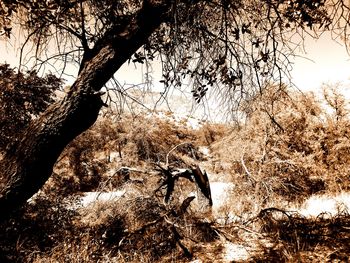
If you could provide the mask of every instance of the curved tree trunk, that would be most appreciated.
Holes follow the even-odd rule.
[[[49,107],[40,118],[34,120],[5,154],[0,163],[0,217],[6,218],[13,211],[20,207],[34,194],[38,191],[51,175],[54,164],[61,153],[68,143],[92,125],[96,120],[103,103],[98,92],[127,59],[139,48],[144,44],[149,36],[160,24],[169,10],[170,5],[167,1],[147,0],[138,15],[130,19],[128,24],[113,26],[96,44],[94,48],[85,52],[78,77],[65,98]]]

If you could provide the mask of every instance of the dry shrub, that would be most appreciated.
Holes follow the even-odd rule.
[[[259,214],[256,219],[260,225],[262,233],[266,234],[270,239],[274,241],[274,245],[268,248],[264,247],[264,253],[254,258],[253,262],[344,262],[348,262],[349,258],[350,245],[350,215],[345,211],[340,211],[339,215],[333,216],[326,214],[322,214],[315,218],[305,218],[297,213],[292,213],[277,209],[264,209]]]
[[[33,225],[22,224],[28,233],[24,232],[23,243],[13,239],[11,250],[19,249],[17,254],[12,251],[5,251],[5,245],[2,252],[6,252],[12,257],[4,258],[11,260],[1,262],[33,262],[37,263],[46,262],[161,262],[167,258],[186,261],[191,257],[191,248],[199,243],[215,241],[218,237],[211,224],[187,212],[181,215],[176,214],[179,205],[174,203],[166,207],[156,198],[144,195],[140,192],[134,192],[117,200],[95,204],[80,211],[80,215],[70,216],[69,225],[62,226],[63,219],[59,224],[52,218],[44,218],[38,221],[39,217],[31,217]],[[32,226],[42,227],[36,240],[31,237],[38,228]],[[51,206],[47,211],[49,215],[53,215]],[[9,240],[7,237],[2,243],[8,244]],[[64,209],[58,209],[57,213],[63,213]],[[25,239],[31,241],[23,245]],[[47,227],[42,226],[45,219]],[[12,261],[15,257],[19,261]],[[45,240],[49,237],[50,243]],[[39,211],[38,216],[43,213]]]
[[[73,239],[78,238],[82,234],[75,227],[73,223],[75,216],[77,216],[77,212],[66,208],[66,204],[61,200],[48,199],[47,197],[41,195],[36,197],[35,202],[29,203],[19,211],[9,221],[0,223],[0,262],[31,262],[40,254],[50,253],[51,249],[63,243],[69,244]]]
[[[173,165],[186,168],[196,160],[203,158],[196,145],[197,138],[195,132],[185,126],[181,126],[170,119],[162,119],[153,115],[137,116],[125,115],[115,119],[111,115],[107,115],[99,120],[94,126],[71,142],[61,156],[60,160],[56,165],[52,176],[43,189],[46,194],[57,195],[65,195],[80,192],[93,191],[97,189],[103,181],[107,180],[110,175],[110,171],[115,170],[122,166],[140,167],[144,166],[150,168],[150,163],[166,162],[166,160]],[[115,188],[120,187],[124,182],[117,173],[110,181]]]
[[[198,138],[197,143],[200,145],[206,146],[210,146],[215,142],[220,140],[229,133],[231,129],[230,125],[217,123],[206,122],[196,131],[196,135]]]
[[[160,261],[160,259],[169,255],[177,256],[175,258],[191,257],[191,249],[196,243],[211,242],[218,239],[218,235],[209,223],[205,222],[201,219],[189,214],[181,216],[177,216],[172,209],[168,209],[160,206],[156,203],[152,203],[152,200],[142,200],[142,204],[138,204],[137,216],[132,216],[134,212],[130,214],[135,221],[130,221],[129,225],[134,223],[133,227],[128,228],[130,234],[125,238],[116,251],[122,254],[124,258],[131,257],[133,261],[137,261],[146,254],[149,255],[151,262]],[[152,208],[152,212],[148,209]],[[161,213],[154,213],[158,211]],[[130,215],[126,217],[130,218]]]
[[[276,87],[272,86],[263,91],[262,96],[252,100],[248,106],[241,108],[245,111],[247,118],[243,123],[236,126],[230,134],[212,145],[214,156],[226,165],[225,172],[233,175],[234,180],[240,188],[250,194],[257,189],[262,190],[261,204],[275,199],[276,195],[291,201],[303,199],[312,194],[327,189],[334,192],[349,189],[348,168],[350,161],[349,121],[346,109],[346,102],[336,89],[331,90],[331,95],[327,94],[327,101],[320,101],[313,93],[303,94],[290,92],[284,87]],[[327,110],[321,103],[326,103],[334,112]]]
[[[181,165],[183,162],[180,156],[176,154],[181,154],[188,155],[195,159],[200,157],[198,150],[194,143],[196,139],[194,132],[188,128],[180,125],[169,119],[164,119],[151,115],[145,117],[139,116],[134,119],[133,120],[126,129],[127,131],[127,135],[126,142],[123,148],[123,152],[127,155],[128,161],[133,164],[138,164],[141,162],[166,162],[166,157],[169,151],[175,146],[179,145],[174,153],[170,155],[169,162],[172,163]]]
[[[113,201],[95,204],[82,210],[82,215],[81,222],[85,227],[94,229],[100,236],[106,251],[110,251],[111,258],[117,258],[118,262],[158,262],[169,256],[180,259],[184,257],[191,257],[191,247],[197,243],[214,241],[218,238],[217,234],[210,223],[204,221],[188,210],[183,213],[179,213],[182,202],[174,199],[170,204],[165,205],[162,200],[148,194],[145,189],[137,189],[131,186],[122,197]]]
[[[55,166],[53,174],[42,190],[47,194],[59,196],[76,193],[77,192],[94,191],[98,186],[102,179],[102,175],[107,171],[108,163],[106,159],[101,160],[96,158],[96,154],[104,151],[104,148],[108,142],[102,138],[102,134],[99,133],[98,129],[91,129],[81,135],[71,142],[63,153],[61,158]]]

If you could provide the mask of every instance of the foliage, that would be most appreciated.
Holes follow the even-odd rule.
[[[64,64],[78,62],[78,67],[82,68],[84,63],[92,57],[113,39],[120,28],[125,29],[147,8],[164,8],[161,26],[155,30],[149,39],[144,44],[130,59],[134,63],[147,64],[148,69],[152,60],[162,63],[162,81],[166,96],[169,87],[181,87],[184,79],[191,79],[192,95],[198,103],[208,94],[214,94],[235,109],[239,101],[249,99],[263,89],[267,83],[280,82],[283,76],[288,76],[289,57],[294,55],[295,48],[303,41],[299,38],[296,42],[293,37],[306,31],[316,37],[318,33],[334,28],[334,31],[346,30],[348,24],[346,3],[342,1],[306,1],[302,0],[284,1],[238,1],[216,0],[210,1],[198,0],[164,1],[145,0],[99,1],[93,0],[73,1],[69,0],[31,1],[16,0],[12,1],[2,0],[0,7],[1,28],[4,35],[11,38],[13,25],[19,26],[26,34],[25,46],[33,43],[36,60],[34,64],[38,67],[47,66],[64,71],[67,67],[55,68],[54,61],[63,60]],[[52,52],[46,52],[46,46],[52,47]],[[116,89],[121,90],[117,84]]]
[[[169,114],[162,118],[145,116],[123,116],[113,120],[109,117],[101,118],[92,129],[84,133],[69,145],[56,166],[55,173],[45,185],[40,193],[20,212],[7,223],[1,224],[1,247],[3,255],[2,261],[11,260],[42,262],[86,262],[97,261],[112,262],[169,261],[188,262],[191,254],[197,257],[209,258],[208,252],[212,250],[216,258],[224,252],[222,237],[233,243],[239,240],[253,245],[255,241],[247,240],[246,233],[262,233],[266,239],[273,240],[272,246],[256,245],[260,252],[252,257],[252,261],[262,262],[274,259],[292,260],[316,255],[316,244],[321,245],[328,251],[326,255],[320,255],[320,261],[329,257],[341,258],[349,250],[346,246],[347,234],[348,216],[345,211],[331,219],[325,215],[314,220],[271,207],[284,207],[286,200],[298,200],[320,190],[314,187],[320,185],[324,192],[338,191],[338,186],[347,186],[341,172],[346,170],[347,162],[344,152],[337,153],[344,141],[336,139],[347,130],[347,115],[342,113],[338,119],[333,116],[346,111],[346,105],[334,101],[343,101],[339,92],[328,93],[327,97],[331,104],[343,109],[323,111],[317,98],[310,94],[296,94],[272,87],[263,94],[262,100],[272,102],[268,104],[261,102],[259,98],[250,103],[251,107],[243,107],[248,117],[240,126],[227,126],[220,124],[205,124],[195,131],[185,126],[185,121],[175,122]],[[203,213],[192,203],[184,213],[178,213],[187,195],[194,191],[194,185],[187,180],[176,181],[175,189],[169,203],[165,205],[162,197],[154,193],[161,181],[153,163],[159,161],[163,166],[168,152],[175,146],[189,141],[193,144],[190,148],[178,146],[169,157],[169,166],[185,168],[192,164],[200,164],[205,167],[213,180],[233,182],[235,186],[227,195],[230,199],[226,200],[227,217],[223,220],[207,212]],[[84,207],[76,206],[83,191],[125,191],[122,197],[109,201],[98,201]],[[209,146],[213,157],[203,158],[200,154],[195,158],[194,152],[202,145]],[[326,142],[330,147],[328,153],[316,154]],[[329,240],[334,240],[342,248],[338,251],[329,246]],[[128,177],[119,171],[120,167],[129,168]],[[334,167],[326,175],[327,159]],[[334,182],[334,178],[343,179],[341,183]],[[22,237],[18,239],[17,231],[22,231]],[[97,173],[90,174],[94,166]],[[293,149],[286,153],[286,147]],[[284,160],[281,165],[277,160]]]
[[[127,139],[124,150],[132,152],[134,148],[137,154],[133,160],[137,162],[141,161],[156,162],[166,162],[166,157],[173,147],[176,147],[176,151],[171,154],[169,158],[169,163],[178,166],[183,165],[184,160],[181,159],[181,154],[190,156],[194,159],[200,159],[200,154],[198,153],[198,149],[194,144],[196,138],[192,131],[185,126],[181,126],[170,119],[164,121],[157,117],[150,116],[143,118],[139,117],[132,122],[126,131]]]
[[[230,125],[219,123],[204,122],[200,129],[196,131],[196,134],[198,138],[198,144],[201,145],[206,146],[210,146],[215,142],[216,142],[220,140],[229,133],[232,129]]]
[[[238,176],[237,193],[251,194],[245,189],[254,189],[256,196],[250,198],[258,210],[278,195],[288,200],[295,200],[326,189],[336,190],[340,186],[349,190],[347,166],[349,162],[348,125],[347,112],[344,99],[336,93],[325,94],[326,101],[335,112],[335,117],[323,112],[312,96],[298,96],[296,101],[291,100],[280,80],[288,73],[289,58],[299,44],[293,41],[295,34],[309,33],[315,35],[329,28],[339,27],[347,41],[348,7],[344,1],[267,1],[181,0],[177,1],[157,0],[134,1],[58,0],[41,1],[1,0],[0,5],[0,30],[5,37],[11,38],[14,26],[25,32],[25,40],[20,52],[21,63],[33,61],[23,61],[24,50],[33,50],[34,68],[38,71],[48,65],[56,70],[65,70],[67,63],[77,62],[80,70],[85,69],[85,77],[93,75],[101,79],[92,79],[84,90],[85,79],[79,75],[76,84],[66,97],[81,102],[93,90],[99,90],[126,59],[142,64],[157,59],[162,62],[164,90],[166,96],[169,87],[181,88],[183,79],[192,79],[192,95],[198,103],[211,91],[214,95],[222,98],[224,102],[233,103],[232,109],[243,111],[247,117],[245,125],[237,125],[229,136],[215,135],[209,128],[204,137],[216,154],[229,168],[224,173]],[[5,260],[12,260],[17,251],[23,252],[19,260],[30,261],[33,254],[37,256],[36,260],[61,257],[64,251],[64,260],[78,259],[89,261],[103,258],[102,250],[114,253],[123,252],[123,260],[157,260],[169,255],[179,246],[187,257],[190,253],[182,242],[184,235],[191,241],[192,227],[199,225],[205,230],[201,241],[213,241],[217,236],[212,222],[201,222],[197,217],[176,214],[180,199],[175,199],[172,206],[165,206],[157,197],[143,194],[140,198],[123,199],[118,205],[118,209],[131,208],[110,214],[106,212],[103,217],[111,219],[92,229],[79,225],[71,230],[73,217],[79,221],[79,216],[53,202],[42,202],[40,194],[34,201],[35,210],[27,207],[11,221],[0,224]],[[62,193],[95,190],[101,178],[108,180],[118,173],[107,176],[109,158],[97,163],[102,150],[116,150],[121,161],[117,164],[144,165],[147,169],[153,161],[185,167],[201,159],[193,142],[199,139],[190,131],[174,128],[172,123],[155,121],[157,125],[143,117],[131,125],[126,121],[121,125],[113,126],[109,124],[98,132],[89,132],[71,144],[64,154],[57,173],[43,190],[44,200],[58,197],[50,194],[58,185]],[[10,92],[14,106],[1,108],[19,119],[17,127],[23,128],[33,116],[43,110],[51,99],[49,91],[39,91],[44,98],[38,105],[25,97],[34,97],[35,91],[30,84],[33,79],[51,91],[61,83],[55,78],[37,79],[35,70],[18,76],[7,66],[3,66],[5,92]],[[16,227],[28,231],[31,238],[37,230],[47,230],[40,233],[39,238],[24,244],[40,252],[28,253],[28,248],[22,249],[20,239],[15,235]],[[11,95],[22,84],[16,82],[19,76],[30,88],[26,96]],[[109,56],[103,56],[105,62],[90,68],[88,62],[96,56],[100,62],[105,50]],[[102,232],[107,234],[111,247],[105,246]],[[114,136],[111,146],[107,145],[106,134]],[[55,68],[57,60],[63,62],[62,68]],[[122,56],[118,63],[114,63],[116,54]],[[157,11],[154,17],[142,16]],[[156,179],[147,182],[154,188]],[[19,110],[24,107],[29,109],[28,114]],[[279,84],[278,88],[268,86],[275,82]],[[114,128],[122,136],[115,138]],[[12,172],[20,170],[27,176],[25,167]],[[79,250],[80,244],[86,244],[85,249]],[[141,173],[145,177],[153,177],[148,173]],[[19,184],[27,178],[20,177]],[[116,86],[118,92],[125,92]]]
[[[118,173],[118,176],[113,176],[113,171],[117,170],[121,167],[140,167],[144,166],[149,169],[154,169],[154,163],[167,163],[173,167],[182,168],[189,168],[196,162],[204,158],[198,149],[197,142],[199,140],[200,134],[181,124],[172,119],[171,114],[168,114],[168,119],[163,120],[155,115],[144,116],[140,115],[136,116],[126,115],[113,120],[111,115],[108,114],[96,123],[93,128],[87,131],[70,143],[66,150],[63,152],[59,161],[56,165],[52,176],[43,189],[47,194],[57,196],[96,190],[102,184],[104,180],[109,180],[112,190],[126,182],[122,175]],[[108,175],[113,178],[108,179]]]
[[[32,119],[36,117],[47,108],[49,104],[53,102],[54,98],[54,91],[60,89],[62,81],[50,73],[44,77],[39,77],[35,71],[30,71],[26,73],[18,73],[7,64],[2,64],[0,67],[0,135],[0,149],[4,149],[8,143],[16,139],[18,133],[26,127]]]

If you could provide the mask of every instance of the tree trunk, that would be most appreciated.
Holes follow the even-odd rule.
[[[19,208],[34,194],[40,189],[50,176],[54,165],[59,156],[68,143],[92,125],[96,120],[103,103],[98,92],[127,59],[139,48],[145,43],[150,35],[160,24],[169,10],[171,1],[165,1],[147,0],[137,16],[130,19],[129,23],[113,27],[96,43],[94,48],[85,53],[78,77],[65,98],[49,107],[40,117],[32,122],[23,132],[19,139],[10,146],[0,163],[0,217],[7,218],[11,212]]]

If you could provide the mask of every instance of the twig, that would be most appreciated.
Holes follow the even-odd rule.
[[[186,211],[188,207],[189,207],[191,203],[195,198],[194,196],[189,196],[191,197],[187,197],[182,203],[177,213],[179,215],[177,216],[182,216]]]
[[[168,167],[169,163],[169,157],[172,152],[178,147],[186,144],[190,144],[193,142],[185,142],[181,143],[175,146],[167,153],[166,158],[166,167]]]
[[[251,182],[251,183],[256,184],[257,181],[254,178],[249,171],[245,164],[244,159],[244,151],[241,158],[241,162],[243,169],[244,169],[246,174],[248,178]]]
[[[181,241],[183,238],[179,233],[176,228],[175,225],[172,225],[171,229],[174,235],[174,238],[177,243],[183,251],[185,256],[186,256],[186,257],[191,259],[193,256],[191,252],[189,250]]]

